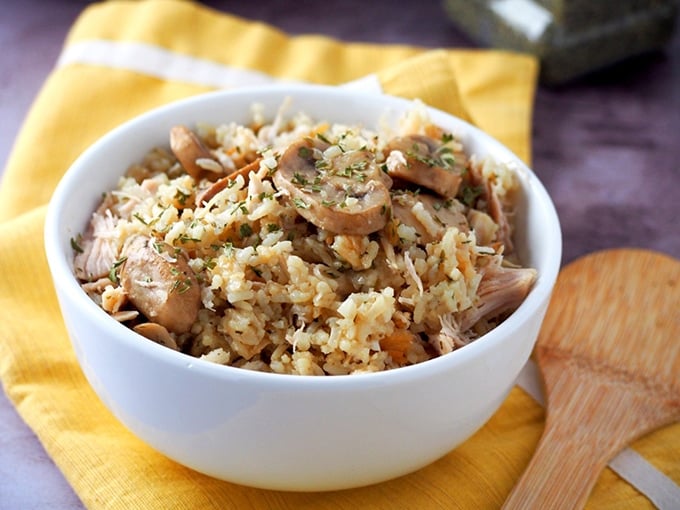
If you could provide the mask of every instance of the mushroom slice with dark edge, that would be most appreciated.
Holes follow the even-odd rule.
[[[460,151],[455,151],[444,142],[450,140],[446,136],[441,141],[424,135],[408,135],[390,140],[385,149],[387,173],[393,178],[409,182],[429,189],[447,198],[455,197],[467,164],[467,157]]]
[[[139,334],[159,344],[174,350],[180,350],[176,342],[167,329],[163,326],[156,323],[150,322],[148,323],[142,323],[133,327],[133,330]]]
[[[170,146],[172,151],[188,174],[197,180],[210,175],[219,175],[223,173],[224,169],[220,162],[216,159],[195,133],[185,126],[179,125],[173,127],[170,132]],[[207,170],[208,165],[215,168],[212,170]],[[203,165],[199,164],[201,160],[205,161]]]
[[[330,146],[319,140],[305,138],[291,145],[282,155],[273,179],[278,189],[287,192],[298,213],[308,221],[318,227],[337,234],[347,234],[366,235],[382,229],[390,216],[391,203],[388,185],[388,177],[382,173],[371,153],[363,150],[345,152],[336,157],[325,159],[322,152]]]
[[[392,201],[393,215],[398,221],[415,229],[419,243],[425,244],[440,240],[448,227],[454,226],[463,232],[469,231],[469,227],[462,204],[454,199],[445,199],[431,195],[402,190],[392,190]]]
[[[181,253],[176,253],[172,245],[141,235],[135,235],[128,240],[123,248],[124,261],[120,268],[120,284],[126,292],[131,303],[152,322],[159,324],[171,332],[178,334],[186,333],[196,320],[201,303],[200,288],[194,273]]]
[[[257,159],[245,165],[226,176],[219,179],[206,188],[197,193],[195,201],[196,206],[203,206],[209,202],[212,198],[220,192],[229,187],[231,181],[233,181],[238,175],[242,175],[247,183],[249,179],[249,175],[251,171],[258,171],[262,157]]]
[[[504,247],[504,253],[507,255],[512,254],[514,250],[514,246],[512,238],[512,230],[511,223],[498,196],[494,191],[491,181],[483,177],[481,166],[477,165],[471,165],[468,177],[469,183],[463,186],[462,191],[469,189],[473,190],[473,194],[479,193],[486,200],[488,213],[498,227],[495,234],[497,239]]]

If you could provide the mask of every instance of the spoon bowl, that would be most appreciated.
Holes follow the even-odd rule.
[[[600,252],[586,256],[567,266],[560,274],[535,350],[536,359],[543,378],[547,400],[546,422],[544,431],[534,456],[503,507],[507,509],[544,508],[583,508],[604,466],[626,445],[649,432],[680,420],[680,262],[670,257],[644,250],[619,249]]]

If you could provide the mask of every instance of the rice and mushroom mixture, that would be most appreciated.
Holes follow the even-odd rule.
[[[536,270],[520,267],[513,256],[512,231],[513,195],[518,187],[514,171],[506,165],[466,154],[460,138],[432,124],[424,106],[417,101],[396,125],[370,129],[364,126],[335,124],[283,109],[268,122],[255,104],[251,124],[177,126],[170,132],[170,148],[152,148],[142,161],[130,167],[115,189],[105,194],[86,231],[73,240],[75,273],[87,294],[109,314],[147,338],[190,355],[221,364],[283,374],[333,375],[380,371],[418,363],[453,351],[492,329],[522,302],[535,280]]]

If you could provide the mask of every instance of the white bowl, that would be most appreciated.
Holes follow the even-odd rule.
[[[110,317],[88,298],[73,275],[71,239],[84,230],[104,191],[112,189],[129,164],[137,161],[153,146],[166,144],[170,128],[177,124],[193,125],[196,121],[247,123],[251,118],[251,104],[261,103],[271,118],[286,97],[292,98],[291,110],[306,112],[319,119],[372,126],[386,115],[394,119],[413,102],[382,95],[315,86],[274,86],[201,95],[160,108],[119,126],[82,154],[59,183],[48,209],[45,230],[46,253],[65,322],[78,360],[90,384],[110,411],[139,438],[177,462],[209,475],[244,485],[270,489],[311,491],[343,489],[381,482],[417,470],[448,453],[478,430],[502,404],[533,348],[561,262],[561,232],[553,203],[534,173],[500,143],[465,122],[439,111],[431,110],[432,121],[457,133],[464,133],[466,146],[472,153],[491,155],[501,161],[515,161],[523,191],[518,204],[516,246],[524,264],[538,269],[538,280],[523,304],[495,330],[453,353],[413,366],[378,373],[329,377],[277,375],[218,365],[182,354],[145,340]]]

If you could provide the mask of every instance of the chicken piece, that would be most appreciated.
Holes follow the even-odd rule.
[[[74,246],[78,251],[74,259],[74,271],[78,279],[82,281],[92,282],[107,277],[118,256],[118,244],[114,233],[115,227],[115,221],[109,209],[104,210],[100,207],[93,215],[91,222],[83,238],[73,242]]]
[[[142,235],[135,235],[128,240],[123,249],[124,261],[121,266],[119,280],[131,303],[152,322],[159,324],[171,332],[178,334],[187,332],[196,320],[201,303],[201,293],[196,277],[182,254],[177,254],[172,246]]]
[[[443,199],[431,195],[411,193],[406,190],[392,193],[392,200],[393,216],[402,223],[412,227],[416,230],[419,242],[425,244],[440,240],[448,227],[454,226],[463,232],[469,231],[469,226],[461,204],[453,199]]]
[[[462,175],[467,165],[467,157],[461,152],[455,152],[440,141],[424,135],[409,135],[392,139],[385,148],[387,173],[392,177],[425,187],[447,198],[455,197],[462,179]]]
[[[496,259],[485,268],[477,291],[478,301],[475,307],[462,313],[460,320],[461,330],[466,331],[482,318],[492,318],[509,311],[516,309],[525,299],[536,279],[537,271],[532,268],[503,267],[500,263],[500,258]]]
[[[185,126],[179,125],[173,127],[170,132],[170,143],[171,149],[174,154],[188,174],[198,181],[204,177],[216,176],[224,173],[224,169],[220,162],[214,157],[210,151],[201,141],[198,136]]]
[[[307,138],[291,145],[281,156],[277,170],[273,177],[275,186],[289,195],[298,213],[308,221],[318,227],[337,234],[367,235],[384,227],[390,215],[391,203],[387,178],[376,164],[372,154],[367,151],[350,151],[330,159],[325,159],[322,151],[329,147],[327,143]]]

